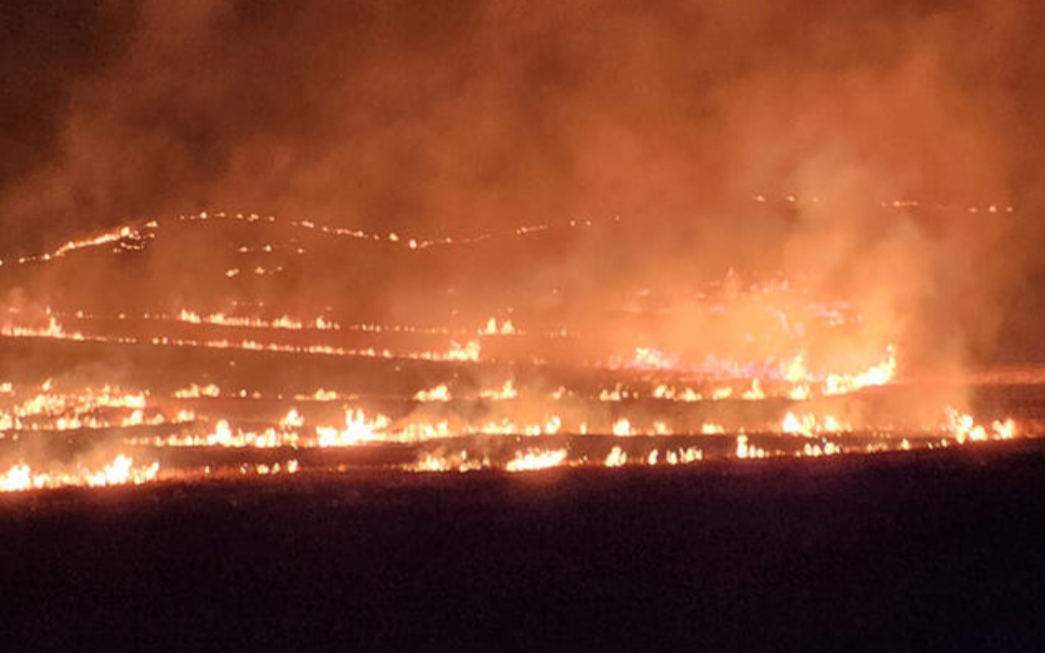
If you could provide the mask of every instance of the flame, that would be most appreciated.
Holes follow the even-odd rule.
[[[332,390],[326,390],[321,388],[316,390],[314,394],[310,397],[315,401],[320,402],[330,402],[338,400],[338,393]]]
[[[781,423],[781,431],[786,434],[793,435],[802,435],[810,438],[816,433],[838,433],[852,430],[851,426],[830,415],[826,415],[820,418],[810,413],[804,414],[800,417],[792,412],[787,412]]]
[[[626,366],[634,369],[651,370],[672,370],[677,368],[679,363],[677,358],[668,354],[661,350],[653,347],[637,347],[634,352],[633,358]]]
[[[654,398],[690,403],[698,402],[704,399],[703,395],[689,387],[679,390],[674,387],[670,387],[665,384],[660,384],[654,389],[653,394]]]
[[[772,360],[748,362],[712,357],[697,366],[681,363],[678,357],[654,348],[637,347],[631,361],[623,366],[616,361],[609,364],[610,369],[620,368],[695,374],[707,379],[748,379],[749,387],[740,394],[744,400],[761,400],[771,396],[786,396],[796,400],[803,400],[812,396],[814,387],[824,396],[850,394],[866,388],[886,385],[894,379],[898,366],[895,346],[889,345],[881,361],[867,369],[853,373],[832,372],[818,373],[809,369],[804,351],[776,363]],[[701,401],[704,394],[689,388],[682,390],[661,383],[652,390],[655,398],[683,401]],[[710,390],[711,399],[718,400],[732,397],[735,391],[732,385],[718,385]],[[606,391],[606,401],[618,400],[619,392]],[[773,386],[772,392],[766,392],[769,385]]]
[[[466,449],[457,453],[446,456],[428,452],[416,463],[407,467],[409,471],[424,472],[464,472],[482,469],[490,467],[490,461],[486,458],[481,459],[470,457]]]
[[[660,465],[667,465],[672,466],[689,464],[704,460],[703,451],[698,447],[692,446],[687,448],[675,449],[669,449],[662,452],[660,449],[653,449],[643,458],[639,458],[635,464],[644,464],[649,466]],[[614,446],[603,462],[603,466],[612,468],[619,467],[629,464],[629,458],[622,448],[618,446]]]
[[[496,401],[514,399],[518,397],[518,390],[516,389],[514,379],[507,379],[500,389],[484,390],[480,392],[480,397],[484,399]]]
[[[220,396],[220,390],[217,385],[212,383],[202,387],[196,383],[192,383],[189,387],[175,391],[174,396],[181,399],[205,397],[210,397],[212,398]]]
[[[792,400],[801,401],[808,399],[811,395],[810,387],[806,384],[797,384],[792,387],[788,393],[788,397],[792,399]]]
[[[766,451],[750,443],[748,437],[743,434],[737,435],[735,454],[738,459],[742,459],[763,458],[767,457]]]
[[[620,467],[627,463],[627,454],[618,446],[614,446],[605,460],[604,465],[607,467]]]
[[[751,388],[742,394],[742,398],[746,400],[761,400],[766,398],[766,396],[762,389],[761,384],[758,378],[756,378],[751,381]]]
[[[300,428],[304,423],[304,419],[295,408],[291,408],[288,412],[285,417],[280,420],[280,427],[285,431]]]
[[[612,432],[614,436],[621,437],[626,437],[632,435],[632,429],[630,421],[626,418],[621,417],[612,424]]]
[[[272,464],[260,463],[252,466],[248,465],[240,465],[240,473],[245,474],[252,473],[260,476],[277,475],[283,473],[290,475],[296,474],[300,468],[297,459],[290,459],[282,465],[278,462]]]
[[[379,440],[378,434],[388,426],[389,422],[388,418],[380,415],[372,419],[368,419],[365,413],[360,409],[345,411],[345,428],[341,430],[331,427],[318,427],[316,431],[318,436],[318,443],[320,447],[332,447],[351,446]]]
[[[172,418],[150,407],[146,392],[126,392],[117,387],[107,385],[100,388],[81,388],[76,393],[54,392],[53,383],[49,380],[40,385],[39,389],[19,402],[6,406],[0,405],[0,431],[21,431],[103,429],[118,426],[124,427],[146,425],[175,424],[194,420],[195,416],[190,410],[182,409]],[[5,396],[18,399],[22,393],[15,391],[13,384],[7,383]]]
[[[506,320],[499,324],[496,318],[491,317],[483,328],[478,330],[478,334],[487,336],[504,335],[515,335],[519,333],[514,326],[511,320]]]
[[[478,361],[481,350],[480,344],[474,340],[462,345],[455,341],[452,341],[450,350],[446,355],[446,360],[455,361],[475,362]]]
[[[47,326],[18,325],[6,324],[0,328],[0,335],[8,337],[26,337],[45,338],[82,341],[86,339],[82,333],[74,332],[67,332],[58,321],[56,317],[48,307],[45,311],[47,318]]]
[[[447,384],[443,383],[436,386],[430,389],[418,391],[413,397],[414,400],[421,402],[447,402],[452,398]]]
[[[713,400],[719,400],[726,399],[732,396],[733,391],[732,388],[727,386],[728,387],[721,387],[713,389],[711,395]]]
[[[207,315],[202,315],[195,311],[184,308],[173,316],[157,315],[150,315],[148,319],[159,320],[173,320],[198,325],[204,324],[227,327],[265,329],[299,330],[312,329],[324,331],[334,331],[342,329],[340,325],[321,316],[307,322],[285,314],[272,320],[267,320],[259,317],[235,316],[230,316],[220,312]],[[240,271],[236,270],[231,276],[235,276]]]
[[[885,385],[891,381],[896,373],[897,363],[895,352],[895,347],[889,345],[885,359],[878,364],[864,371],[854,375],[829,374],[823,384],[823,394],[828,395],[848,394],[864,388]]]
[[[353,349],[326,344],[298,345],[280,342],[249,339],[234,340],[226,338],[201,340],[188,338],[154,337],[144,340],[129,336],[113,337],[94,334],[88,335],[78,331],[67,331],[48,307],[46,311],[48,318],[47,326],[15,324],[6,324],[0,327],[0,336],[39,338],[121,344],[138,344],[144,341],[157,346],[186,347],[198,347],[214,349],[231,349],[348,357],[391,358],[438,361],[478,362],[482,349],[479,342],[473,340],[462,343],[452,339],[448,351],[417,351],[396,353],[388,349],[379,350],[375,348]],[[179,315],[179,321],[192,324],[219,323],[219,319],[212,315],[205,318],[186,310]],[[237,322],[238,318],[228,318],[226,326],[252,326],[256,318],[245,319],[243,323]],[[264,324],[269,328],[287,328],[287,324],[297,324],[297,322],[281,322],[282,318]],[[316,324],[330,324],[321,321],[317,318]],[[325,326],[326,331],[337,327]]]
[[[668,451],[665,457],[665,461],[670,465],[683,464],[688,464],[700,461],[704,459],[703,451],[695,446],[675,451]]]
[[[605,389],[601,389],[598,397],[599,401],[606,402],[619,402],[626,399],[639,396],[634,394],[623,388],[621,384],[617,384],[612,390]]]
[[[830,441],[825,440],[821,443],[808,443],[804,444],[801,455],[807,457],[815,457],[835,455],[841,454],[843,451],[840,446]]]
[[[944,429],[952,438],[960,444],[967,442],[982,442],[990,440],[1008,440],[1017,436],[1017,428],[1015,422],[1010,418],[1003,421],[997,420],[992,422],[989,428],[984,425],[976,424],[974,418],[970,415],[959,411],[948,405],[945,409],[946,419]]]
[[[135,467],[131,457],[119,453],[112,462],[97,470],[79,467],[66,471],[57,471],[35,472],[28,464],[22,463],[15,464],[6,472],[0,475],[0,491],[8,492],[71,486],[96,487],[130,484],[138,485],[156,480],[159,470],[159,462],[142,467]]]
[[[567,457],[567,449],[546,450],[530,449],[523,452],[516,452],[515,456],[505,465],[506,471],[514,472],[540,470],[558,466],[564,463]]]

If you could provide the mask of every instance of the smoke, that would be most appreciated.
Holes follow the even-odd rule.
[[[118,0],[77,11],[75,20],[39,14],[34,20],[78,41],[46,61],[36,61],[33,39],[21,45],[10,69],[47,81],[51,93],[18,106],[25,135],[4,135],[23,146],[0,173],[0,228],[16,237],[6,248],[30,247],[133,218],[220,208],[271,213],[375,230],[443,235],[580,217],[622,216],[634,236],[602,253],[620,275],[657,279],[762,266],[804,276],[821,292],[858,298],[881,342],[903,339],[916,356],[947,361],[990,355],[1001,331],[1010,336],[1032,329],[1016,310],[1013,290],[1041,264],[1039,122],[1045,55],[1036,45],[1045,10],[1033,0],[939,2],[805,2],[800,8],[768,0],[640,5],[606,0],[424,4],[406,1],[180,2]],[[792,194],[799,200],[782,211],[752,211],[751,198],[759,193],[774,201]],[[568,257],[533,275],[591,276],[590,270],[572,268]],[[919,200],[919,208],[881,208],[894,200]]]

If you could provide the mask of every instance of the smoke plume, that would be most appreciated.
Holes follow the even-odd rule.
[[[0,175],[0,226],[9,237],[3,250],[31,249],[127,219],[219,208],[324,220],[339,225],[426,235],[462,234],[556,220],[619,217],[635,237],[606,248],[607,267],[635,277],[687,282],[688,276],[767,267],[802,276],[821,292],[855,297],[884,341],[903,339],[914,357],[952,361],[993,355],[1000,335],[1032,350],[1036,328],[1020,306],[1042,305],[1042,293],[1026,280],[1041,276],[1041,87],[1045,54],[1036,42],[1045,29],[1045,8],[1032,0],[778,3],[771,0],[628,3],[607,0],[425,3],[398,1],[212,2],[110,1],[3,8],[5,149]],[[583,276],[564,256],[554,273]],[[778,209],[753,211],[758,195]]]

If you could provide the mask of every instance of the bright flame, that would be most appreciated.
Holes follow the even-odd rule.
[[[530,449],[523,452],[516,452],[515,456],[506,464],[505,469],[510,472],[528,471],[545,469],[561,465],[567,458],[567,449],[543,450]]]
[[[447,384],[443,383],[436,386],[430,389],[418,391],[414,396],[414,400],[421,402],[447,402],[452,398]]]
[[[378,433],[385,429],[389,423],[389,419],[381,415],[373,419],[368,419],[365,413],[360,409],[346,410],[345,419],[346,427],[341,430],[331,427],[317,427],[318,443],[320,447],[330,447],[351,446],[363,443],[379,440]]]
[[[1006,440],[1014,438],[1018,432],[1015,422],[1011,418],[1003,421],[993,421],[989,428],[983,425],[976,424],[974,419],[971,415],[963,413],[947,405],[945,409],[946,419],[944,429],[949,435],[960,444],[967,442],[981,442],[989,440]]]
[[[735,456],[740,459],[763,458],[767,457],[766,451],[750,443],[748,437],[743,434],[737,435]]]
[[[518,390],[516,389],[514,379],[507,379],[500,389],[484,390],[480,392],[480,397],[484,399],[497,401],[500,400],[510,400],[518,397]]]
[[[620,467],[627,463],[627,454],[618,446],[614,446],[611,450],[604,462],[605,467]]]
[[[0,491],[6,492],[72,486],[97,487],[130,484],[136,485],[156,480],[159,470],[159,462],[143,467],[134,467],[131,457],[119,453],[112,462],[97,470],[79,467],[69,471],[56,471],[34,472],[30,466],[24,463],[15,464],[6,472],[0,475]]]

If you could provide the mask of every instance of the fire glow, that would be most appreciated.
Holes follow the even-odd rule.
[[[165,478],[160,463],[134,464],[138,459],[157,459],[163,450],[172,448],[201,452],[205,461],[208,451],[249,449],[283,454],[283,462],[240,464],[238,474],[269,475],[282,471],[293,473],[302,468],[296,457],[305,451],[344,450],[385,445],[417,444],[422,448],[408,460],[390,463],[390,468],[416,472],[456,472],[492,469],[520,472],[567,466],[672,466],[694,464],[710,458],[751,459],[788,456],[814,457],[911,449],[911,439],[881,429],[872,441],[851,438],[855,427],[832,415],[787,411],[776,424],[757,425],[751,432],[730,432],[720,425],[704,423],[697,434],[674,434],[671,426],[659,421],[643,427],[622,416],[600,428],[571,418],[553,414],[540,423],[516,422],[507,417],[468,422],[458,417],[436,421],[409,413],[401,419],[346,406],[341,423],[311,422],[299,408],[292,408],[264,428],[245,428],[219,417],[206,431],[198,428],[212,418],[204,407],[190,408],[193,402],[218,399],[223,395],[217,387],[193,384],[166,397],[108,387],[58,390],[48,381],[38,388],[20,388],[11,383],[1,384],[0,444],[13,444],[30,435],[47,437],[65,431],[106,433],[104,447],[119,449],[110,463],[93,468],[82,464],[55,465],[44,469],[20,459],[0,474],[0,489],[14,491],[73,486],[94,487],[155,482]],[[938,422],[916,446],[932,448],[1018,437],[1018,426],[1010,419],[980,425],[969,415],[947,406]],[[646,440],[642,452],[630,452],[622,445],[613,445],[607,453],[596,455],[582,451],[584,441],[599,437],[631,442]],[[507,457],[491,458],[488,442],[467,440],[477,437],[505,439],[512,453]],[[517,392],[513,381],[478,396],[474,401],[501,402],[499,397]],[[708,445],[691,444],[701,438],[726,438],[723,451],[708,454]],[[539,442],[563,433],[572,435],[563,446],[547,447]],[[444,453],[443,442],[455,442],[464,447],[453,453]],[[148,435],[150,428],[176,429],[168,435]],[[231,393],[236,400],[257,401],[250,396]],[[430,400],[414,396],[415,405],[424,405]],[[593,397],[588,405],[603,403]],[[170,470],[184,476],[186,469]]]
[[[721,339],[723,350],[702,351],[692,347],[692,338],[635,331],[628,347],[611,339],[599,355],[578,360],[556,355],[589,340],[601,346],[600,334],[570,322],[530,324],[513,307],[488,307],[482,318],[431,324],[339,320],[331,310],[297,316],[286,310],[200,310],[186,306],[111,315],[80,309],[9,307],[0,316],[0,341],[121,351],[207,353],[230,357],[194,377],[92,384],[70,375],[42,382],[17,379],[0,382],[0,489],[8,491],[153,483],[218,474],[265,476],[378,468],[398,473],[531,472],[560,467],[656,467],[694,465],[707,460],[837,456],[947,447],[1036,435],[1012,417],[981,420],[947,401],[912,415],[874,409],[872,398],[902,391],[903,347],[864,326],[866,320],[844,301],[819,301],[780,279],[744,287],[732,276],[717,290],[699,291],[654,312],[657,324],[670,323],[676,312],[706,321],[710,340]],[[124,228],[65,244],[50,253],[21,260],[22,264],[52,264],[104,246],[148,246],[160,227],[152,222],[137,229]],[[306,384],[281,385],[280,365],[308,365],[333,359],[344,371],[363,361],[384,378],[379,390],[367,381],[339,385],[337,373]],[[485,239],[429,240],[335,231],[302,221],[293,228],[387,244],[412,252],[479,242]],[[272,378],[228,371],[266,359]],[[613,307],[616,314],[646,317],[639,292],[635,302]],[[279,247],[243,245],[237,253],[269,255]],[[270,222],[256,216],[220,217],[252,224]],[[512,238],[548,230],[543,227],[517,231]],[[185,222],[211,220],[205,213]],[[63,454],[48,458],[49,446]],[[743,340],[729,337],[743,328]],[[836,348],[817,347],[826,339]]]

